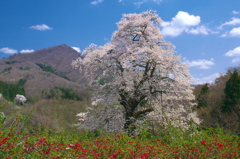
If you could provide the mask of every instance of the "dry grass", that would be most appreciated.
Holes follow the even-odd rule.
[[[9,126],[13,121],[18,113],[21,111],[25,115],[32,111],[28,125],[28,127],[32,127],[34,129],[40,127],[45,128],[43,127],[48,127],[53,130],[57,132],[60,132],[67,129],[69,129],[79,120],[76,118],[76,114],[84,110],[88,103],[87,102],[68,100],[46,99],[42,99],[33,104],[29,103],[23,106],[17,106],[13,103],[10,102],[6,103],[4,109],[2,110],[5,114],[7,120],[6,121],[5,126]],[[3,105],[3,102],[0,104]]]

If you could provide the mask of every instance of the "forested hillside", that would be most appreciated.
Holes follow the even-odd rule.
[[[195,86],[195,90],[194,93],[196,97],[197,104],[197,109],[199,116],[202,120],[202,125],[208,127],[217,127],[218,125],[222,127],[226,130],[236,131],[240,132],[240,126],[239,128],[240,122],[240,67],[232,67],[227,70],[226,74],[222,74],[220,77],[216,79],[214,83],[199,85]]]

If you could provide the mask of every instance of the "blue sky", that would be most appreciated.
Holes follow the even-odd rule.
[[[109,41],[113,32],[117,29],[116,23],[121,20],[122,14],[133,13],[140,13],[147,10],[156,10],[159,16],[164,21],[160,26],[161,31],[165,36],[166,41],[169,41],[175,45],[177,54],[181,54],[184,61],[189,63],[189,68],[195,84],[200,83],[213,81],[221,73],[225,73],[228,67],[236,66],[240,66],[240,0],[144,0],[20,0],[0,0],[0,58],[8,56],[18,52],[27,53],[39,49],[61,44],[66,44],[73,47],[78,50],[84,50],[89,44],[94,43],[98,45],[103,45]]]

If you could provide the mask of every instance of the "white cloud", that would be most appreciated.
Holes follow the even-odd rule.
[[[231,61],[234,63],[240,62],[240,57],[236,57],[238,58],[235,58]]]
[[[211,33],[211,30],[205,26],[203,25],[201,26],[200,26],[196,28],[186,29],[186,32],[189,33],[197,35],[197,34],[201,34],[208,35],[209,33],[210,31]]]
[[[236,15],[236,14],[240,14],[240,12],[235,10],[231,12]]]
[[[240,37],[240,27],[236,28],[233,28],[229,33],[230,36],[235,37]]]
[[[103,0],[95,0],[91,2],[92,5],[96,5],[103,2]]]
[[[230,56],[231,57],[236,56],[240,56],[240,46],[233,49],[234,50],[230,50],[224,55],[226,56]]]
[[[225,55],[225,56],[234,57],[235,57],[232,61],[233,63],[240,62],[240,46],[233,49],[234,50],[229,50]]]
[[[240,27],[236,27],[238,28],[234,28],[230,31],[226,31],[223,35],[222,33],[221,37],[240,37]]]
[[[189,30],[189,28],[195,26],[199,25],[200,21],[200,16],[198,16],[190,15],[189,13],[181,11],[179,11],[175,17],[174,16],[170,22],[164,22],[160,25],[163,27],[162,32],[165,36],[170,36],[174,37],[179,35],[183,32]]]
[[[228,34],[230,33],[226,32],[219,37],[226,37],[230,35]]]
[[[164,0],[154,0],[152,1],[158,4],[159,4]]]
[[[232,19],[231,17],[231,21],[226,22],[218,27],[218,29],[221,29],[225,26],[230,26],[228,25],[232,26],[240,24],[240,18],[233,17]]]
[[[0,52],[8,54],[13,54],[19,52],[17,50],[6,47],[3,48],[2,49],[1,47]]]
[[[144,3],[147,1],[145,0],[141,1],[132,3],[137,6],[138,6],[138,8]]]
[[[41,24],[43,25],[37,25],[29,27],[31,28],[31,29],[43,31],[47,30],[51,30],[53,29],[45,24]]]
[[[80,53],[81,51],[79,47],[72,47],[73,49]]]
[[[209,75],[210,76],[195,78],[193,78],[194,84],[200,84],[209,83],[213,83],[214,82],[216,78],[220,77],[220,73],[216,73]]]
[[[201,59],[189,62],[190,61],[185,61],[188,63],[189,67],[196,67],[200,69],[210,69],[212,65],[213,67],[214,63],[215,65],[214,60],[212,57],[210,60]]]
[[[135,2],[133,4],[139,7],[144,3],[151,2],[153,2],[157,4],[159,4],[164,0],[143,0]],[[119,0],[120,3],[122,0]]]
[[[30,49],[32,50],[26,49],[24,49],[19,52],[25,54],[27,53],[31,53],[35,50]]]
[[[234,27],[236,28],[231,29],[233,30],[227,31],[223,34],[222,33],[221,37],[240,37],[240,27]],[[232,18],[231,19],[231,20],[224,23],[217,28],[219,29],[223,29],[224,26],[231,26],[240,25],[240,18],[234,17]],[[235,11],[233,11],[233,14],[239,14],[239,12]]]

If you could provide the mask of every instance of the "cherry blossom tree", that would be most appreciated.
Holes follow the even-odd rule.
[[[17,94],[15,98],[15,102],[16,101],[18,105],[22,105],[26,102],[27,98],[26,100],[25,96]]]
[[[124,14],[121,20],[117,24],[119,29],[113,33],[111,41],[103,46],[98,46],[91,44],[87,49],[83,51],[83,58],[78,58],[72,62],[72,66],[80,69],[81,72],[84,72],[89,81],[90,85],[95,89],[98,94],[95,96],[101,98],[105,105],[114,103],[118,103],[124,109],[123,113],[124,121],[123,128],[129,133],[136,129],[136,123],[145,118],[150,114],[158,114],[157,111],[162,115],[168,110],[168,112],[181,108],[188,114],[192,112],[193,103],[190,102],[194,99],[191,86],[192,82],[186,64],[181,61],[181,57],[175,54],[175,47],[169,42],[165,41],[163,36],[159,28],[159,25],[162,21],[155,11],[147,11],[140,14]]]

